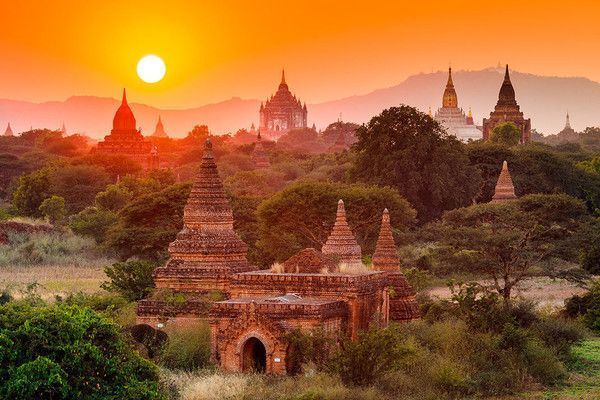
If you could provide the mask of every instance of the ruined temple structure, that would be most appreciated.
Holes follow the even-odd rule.
[[[570,116],[567,111],[566,117],[566,121],[565,126],[557,135],[559,142],[563,143],[566,142],[577,142],[579,139],[579,135],[572,127],[570,121]]]
[[[307,128],[307,110],[306,103],[302,104],[300,100],[295,97],[290,91],[285,79],[285,72],[282,70],[282,77],[277,92],[264,102],[266,103],[261,103],[259,114],[260,121],[259,128],[265,137],[276,140],[284,134],[293,129]]]
[[[4,133],[4,136],[11,137],[14,135],[13,131],[11,127],[10,123],[8,123],[7,127]]]
[[[121,106],[117,110],[113,119],[113,128],[110,134],[104,137],[103,141],[99,142],[97,146],[93,151],[101,154],[122,154],[139,163],[145,169],[151,169],[153,165],[157,165],[157,154],[152,155],[152,143],[146,139],[136,127],[136,121],[133,113],[127,102],[126,92],[124,88]]]
[[[494,110],[490,113],[490,117],[483,120],[483,139],[488,140],[494,128],[501,123],[512,122],[518,127],[521,132],[521,136],[520,143],[527,143],[531,141],[531,119],[525,119],[516,100],[515,91],[512,85],[510,78],[508,65],[506,65],[505,76],[499,94],[499,98]]]
[[[495,189],[495,192],[492,198],[491,202],[502,202],[512,200],[517,198],[511,175],[509,171],[507,161],[504,161]]]
[[[137,305],[137,323],[167,330],[183,324],[206,320],[210,323],[212,359],[225,371],[248,371],[284,374],[298,371],[296,349],[288,339],[290,333],[298,329],[306,333],[316,330],[335,339],[344,336],[356,339],[359,332],[374,326],[386,326],[390,320],[404,321],[418,317],[413,291],[401,273],[389,224],[389,214],[384,212],[373,269],[363,268],[354,272],[340,272],[338,266],[341,261],[359,262],[361,251],[346,221],[343,201],[339,201],[336,222],[322,251],[313,248],[302,250],[285,261],[281,270],[259,270],[249,264],[246,258],[247,247],[233,230],[233,216],[213,159],[211,144],[207,142],[199,173],[184,211],[184,227],[169,247],[170,258],[165,266],[157,268],[153,274],[157,292]]]
[[[269,156],[265,150],[263,145],[260,130],[258,132],[257,139],[253,152],[252,157],[254,164],[255,168],[258,169],[269,168],[271,166]]]
[[[481,131],[474,125],[473,118],[470,110],[468,118],[458,104],[458,98],[452,78],[452,69],[449,67],[448,80],[442,98],[442,107],[437,110],[435,114],[434,119],[442,125],[449,134],[453,135],[462,140],[466,141],[470,139],[475,140],[481,139],[482,135]]]
[[[152,135],[153,137],[162,138],[167,138],[168,136],[164,128],[161,118],[160,114],[153,134]]]

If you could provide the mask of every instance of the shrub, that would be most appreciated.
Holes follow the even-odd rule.
[[[154,286],[154,282],[152,277],[152,273],[156,266],[156,264],[149,261],[138,260],[123,262],[118,262],[104,268],[104,272],[111,281],[102,283],[101,287],[107,291],[117,293],[131,301],[136,301],[142,299],[148,295]]]
[[[572,317],[580,317],[585,325],[590,329],[596,332],[600,332],[600,279],[596,279],[589,291],[582,296],[576,295],[567,300],[565,304],[565,310],[567,314]]]
[[[81,235],[93,237],[98,244],[105,242],[107,232],[118,220],[117,214],[111,211],[99,209],[95,207],[88,207],[77,214],[70,217],[69,227],[76,233]]]
[[[582,327],[576,322],[561,318],[544,318],[534,324],[532,328],[536,335],[543,341],[545,345],[553,349],[563,361],[569,358],[572,347],[582,341],[585,337],[585,333]]]
[[[59,196],[53,195],[43,201],[39,207],[41,214],[47,218],[50,223],[55,224],[61,224],[64,219],[66,215],[65,200]]]
[[[157,362],[165,368],[189,371],[210,366],[211,343],[210,340],[210,328],[207,322],[200,322],[191,326],[174,328],[168,331],[168,340],[166,344],[159,353],[157,357]]]
[[[403,342],[396,336],[393,329],[371,329],[360,334],[356,342],[346,339],[341,342],[341,350],[333,357],[331,366],[340,376],[344,383],[353,385],[366,386],[373,384],[377,378],[392,370],[410,353],[410,349],[404,346]]]
[[[81,398],[157,399],[162,398],[158,390],[158,372],[155,366],[140,357],[124,339],[115,323],[89,309],[61,304],[56,305],[34,304],[25,301],[13,302],[0,306],[0,378],[0,398],[33,398],[64,399]]]

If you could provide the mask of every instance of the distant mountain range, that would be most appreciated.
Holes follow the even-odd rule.
[[[526,118],[532,118],[532,127],[545,134],[555,134],[563,128],[567,111],[571,113],[571,123],[576,130],[583,130],[586,126],[600,126],[600,84],[585,78],[573,77],[549,77],[511,71],[511,78],[516,91],[517,99]],[[15,132],[44,127],[58,129],[64,122],[69,133],[83,133],[94,138],[101,138],[111,130],[113,116],[121,100],[89,96],[76,96],[61,102],[57,101],[38,103],[0,99],[0,135],[9,121]],[[344,121],[363,123],[386,108],[403,103],[427,111],[430,106],[433,112],[439,107],[447,78],[447,71],[413,75],[398,85],[364,94],[316,104],[308,104],[309,127],[314,123],[322,129],[341,116]],[[152,134],[159,114],[162,119],[168,134],[174,137],[183,137],[196,124],[207,124],[213,133],[234,132],[241,128],[248,128],[253,122],[257,125],[260,100],[233,98],[229,100],[188,109],[168,110],[132,102],[131,106],[144,135]],[[490,68],[478,71],[453,71],[453,77],[459,100],[459,105],[467,112],[471,106],[476,123],[481,124],[482,118],[487,117],[495,105],[504,73],[503,69]],[[301,95],[302,87],[298,82],[290,82],[291,91]],[[265,88],[265,94],[269,95],[277,89],[275,84],[272,88]]]

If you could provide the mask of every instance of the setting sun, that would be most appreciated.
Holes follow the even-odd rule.
[[[147,55],[140,59],[137,65],[137,74],[144,82],[149,83],[154,83],[158,82],[164,78],[166,71],[166,67],[164,61],[159,57],[155,55]]]

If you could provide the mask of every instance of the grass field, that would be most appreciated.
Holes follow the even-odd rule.
[[[37,293],[46,299],[52,298],[56,295],[62,295],[74,292],[80,292],[91,293],[99,291],[101,283],[107,279],[102,267],[96,266],[61,266],[52,265],[48,266],[6,267],[0,268],[0,290],[7,289],[16,297],[30,285],[36,284]]]

